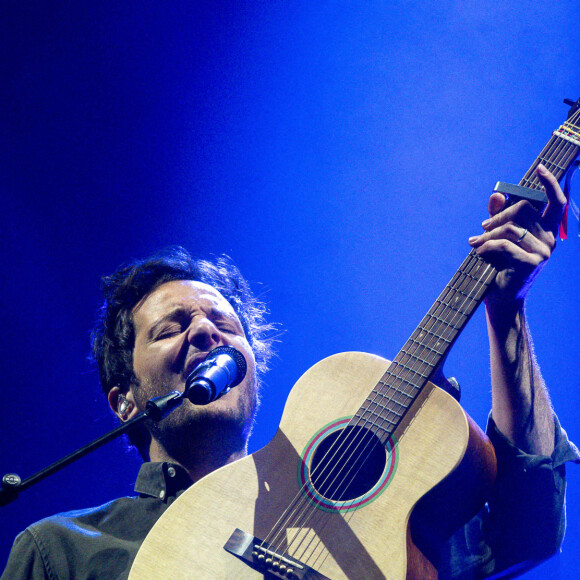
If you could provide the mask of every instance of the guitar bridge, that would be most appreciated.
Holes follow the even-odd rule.
[[[329,580],[328,578],[298,560],[279,552],[269,544],[239,529],[236,528],[224,546],[225,550],[239,558],[252,568],[262,573],[266,576],[288,580]]]

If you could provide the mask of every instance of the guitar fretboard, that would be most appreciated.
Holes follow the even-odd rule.
[[[351,421],[352,425],[363,425],[371,429],[384,442],[391,436],[427,382],[432,376],[481,302],[489,285],[494,281],[497,271],[493,266],[482,259],[472,250],[396,357]],[[577,107],[572,110],[568,120],[554,132],[547,144],[523,177],[519,185],[538,190],[544,189],[536,173],[537,166],[543,163],[560,181],[578,155],[580,148],[579,111]]]

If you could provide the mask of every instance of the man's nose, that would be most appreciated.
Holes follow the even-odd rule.
[[[222,337],[221,334],[217,328],[211,321],[206,318],[200,318],[192,321],[192,323],[189,329],[187,338],[189,343],[199,350],[209,351],[213,347],[221,345],[222,341]]]

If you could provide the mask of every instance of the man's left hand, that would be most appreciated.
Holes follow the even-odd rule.
[[[480,256],[494,265],[499,271],[494,284],[486,296],[488,306],[497,305],[512,306],[520,305],[534,280],[552,253],[556,245],[556,238],[566,203],[566,199],[555,177],[543,166],[539,164],[536,174],[544,187],[548,198],[548,203],[542,215],[527,201],[521,201],[505,209],[506,198],[501,194],[495,193],[490,197],[489,206],[490,219],[483,222],[484,233],[469,239],[470,245],[474,247]]]

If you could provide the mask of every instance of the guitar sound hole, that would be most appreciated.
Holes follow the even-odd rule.
[[[379,480],[385,468],[387,457],[385,449],[376,435],[365,427],[346,427],[339,431],[333,432],[320,442],[314,453],[310,469],[310,477],[312,484],[319,494],[334,501],[345,501],[354,499],[363,495],[371,489]]]

